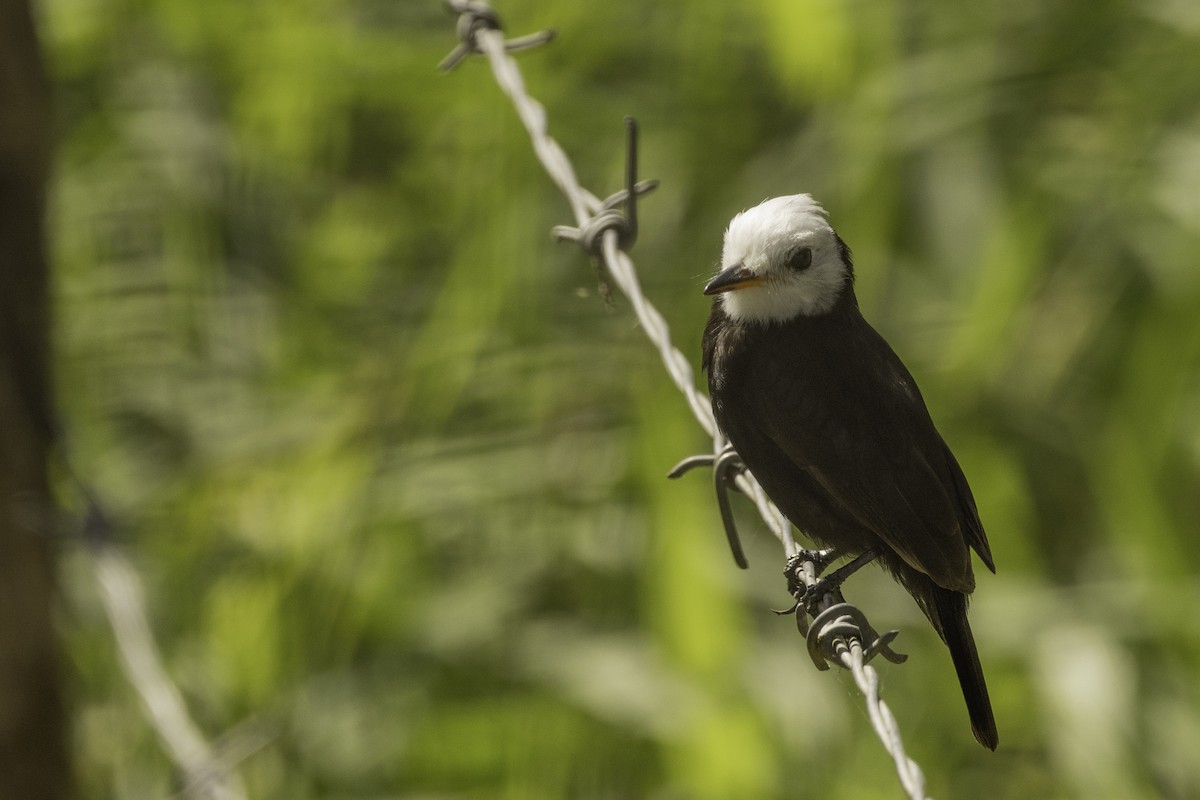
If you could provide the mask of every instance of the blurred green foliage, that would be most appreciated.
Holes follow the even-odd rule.
[[[238,765],[253,798],[898,797],[899,787],[848,677],[814,671],[790,622],[767,612],[786,603],[777,543],[751,535],[749,574],[731,566],[706,479],[663,480],[669,465],[706,445],[622,301],[606,309],[584,256],[547,235],[570,214],[534,160],[526,135],[480,59],[442,77],[433,68],[454,44],[453,19],[434,0],[47,0],[40,8],[60,123],[53,212],[60,398],[77,464],[108,500],[148,587],[153,626],[190,709],[212,737],[244,725],[272,736]],[[1200,7],[1185,0],[982,0],[789,0],[583,3],[505,0],[498,9],[514,35],[554,26],[557,42],[519,57],[527,80],[588,187],[603,195],[620,182],[623,114],[643,124],[643,172],[664,182],[646,203],[635,261],[683,351],[695,355],[708,304],[699,294],[730,216],[770,195],[812,191],[856,253],[863,308],[910,365],[974,486],[1000,572],[981,575],[972,617],[1000,722],[1001,750],[990,755],[973,743],[947,654],[912,603],[877,570],[853,579],[846,592],[882,628],[901,627],[906,666],[882,665],[886,696],[935,797],[1182,798],[1200,796],[1200,552]],[[181,787],[121,670],[82,551],[67,549],[63,572],[82,797],[167,797]]]

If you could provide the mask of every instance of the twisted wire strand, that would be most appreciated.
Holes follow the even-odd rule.
[[[602,200],[580,185],[570,159],[560,145],[549,134],[547,113],[542,105],[528,94],[516,60],[508,54],[503,35],[499,30],[487,29],[476,32],[475,41],[489,62],[498,85],[511,100],[530,137],[536,155],[551,179],[559,188],[569,203],[577,225],[583,226],[602,206]],[[695,374],[687,357],[673,345],[665,319],[642,292],[634,263],[619,246],[617,233],[607,230],[601,240],[601,255],[608,272],[629,301],[642,328],[659,353],[667,373],[684,396],[696,420],[713,441],[713,454],[720,454],[726,443],[717,426],[709,398],[696,388]],[[789,556],[798,550],[790,525],[750,474],[744,471],[734,482],[753,501],[772,533],[780,540]]]
[[[210,798],[214,800],[244,800],[247,796],[240,779],[230,767],[223,764],[190,715],[180,691],[167,674],[148,622],[141,580],[130,561],[111,544],[91,548],[91,559],[105,612],[113,630],[125,675],[141,699],[149,722],[161,741],[168,755],[184,775],[189,786],[188,796]]]
[[[861,641],[854,639],[847,640],[839,639],[834,646],[840,661],[850,672],[866,700],[869,718],[886,750],[892,757],[900,783],[910,798],[921,800],[926,799],[924,775],[918,764],[905,754],[897,721],[889,708],[880,696],[879,677],[876,671],[866,663]]]
[[[486,56],[497,84],[512,102],[529,136],[535,153],[548,175],[567,199],[578,226],[583,227],[602,207],[602,201],[579,184],[574,168],[564,150],[549,134],[546,109],[528,94],[516,60],[510,56],[503,33],[498,27],[474,30],[472,42],[461,45]],[[599,255],[612,278],[629,301],[647,337],[656,348],[670,378],[683,395],[699,425],[712,439],[714,457],[719,456],[726,443],[716,424],[709,397],[696,388],[695,375],[688,360],[672,343],[666,320],[642,292],[633,261],[619,246],[617,231],[609,229],[602,234]],[[879,675],[866,661],[860,638],[838,636],[832,642],[837,661],[850,670],[866,701],[872,727],[894,762],[900,783],[911,800],[926,800],[924,777],[918,765],[906,755],[894,715],[880,696]],[[736,477],[735,485],[750,498],[770,531],[779,539],[788,557],[800,551],[790,524],[747,470]],[[449,0],[449,8],[460,13],[474,13],[463,4]]]

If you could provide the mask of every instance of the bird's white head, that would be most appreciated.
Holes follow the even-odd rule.
[[[824,209],[807,193],[770,199],[734,217],[725,234],[721,270],[705,287],[704,294],[719,295],[725,311],[734,320],[766,323],[787,321],[800,315],[813,316],[829,312],[852,283],[853,272],[848,250],[827,221]]]

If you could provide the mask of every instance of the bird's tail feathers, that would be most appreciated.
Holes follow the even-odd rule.
[[[950,651],[952,659],[968,710],[975,738],[985,747],[995,751],[998,743],[998,735],[986,684],[973,636],[967,618],[967,596],[961,593],[934,586],[933,599],[942,635]]]

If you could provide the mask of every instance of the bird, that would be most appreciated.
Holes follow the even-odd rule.
[[[914,379],[892,348],[862,315],[854,292],[855,274],[851,252],[811,194],[774,197],[733,217],[725,233],[720,268],[702,291],[714,299],[702,341],[702,361],[718,426],[745,466],[788,520],[814,541],[840,556],[872,557],[910,593],[950,651],[976,740],[993,751],[998,746],[998,735],[982,667],[967,616],[968,598],[975,588],[970,550],[994,573],[993,556],[967,478],[934,423]]]

